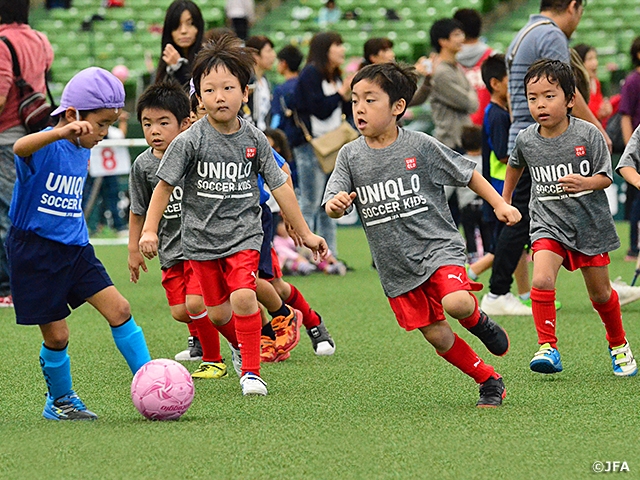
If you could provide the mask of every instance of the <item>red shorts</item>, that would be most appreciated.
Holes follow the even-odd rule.
[[[400,326],[408,331],[427,326],[436,322],[445,320],[444,311],[442,305],[442,298],[451,293],[462,290],[469,291],[478,291],[482,289],[482,284],[469,280],[463,266],[442,266],[427,281],[410,291],[397,297],[388,299],[392,309]]]
[[[272,262],[273,266],[272,267],[274,276],[268,281],[272,281],[273,279],[282,278],[283,275],[281,270],[280,265],[279,259],[276,252],[274,248],[272,246],[271,251]]]
[[[583,267],[598,267],[605,266],[610,264],[610,258],[607,252],[593,256],[586,255],[582,253],[567,249],[562,243],[552,239],[544,238],[535,241],[532,246],[534,258],[536,252],[542,250],[548,250],[562,257],[563,261],[562,265],[569,271],[574,271]]]
[[[244,250],[224,258],[206,261],[198,261],[190,260],[195,276],[200,284],[205,305],[210,307],[220,305],[227,301],[231,293],[239,289],[247,288],[255,291],[259,260],[259,252],[255,250]]]
[[[165,290],[166,296],[170,306],[185,304],[186,300],[186,295],[201,295],[200,285],[194,274],[190,261],[186,260],[176,264],[169,268],[162,270],[162,285]]]

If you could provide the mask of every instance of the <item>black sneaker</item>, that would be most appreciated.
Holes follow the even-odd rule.
[[[502,401],[506,396],[506,389],[501,377],[496,378],[491,377],[479,386],[480,397],[477,403],[477,407],[497,407],[502,405]]]
[[[197,337],[190,336],[188,339],[188,346],[189,348],[178,353],[174,357],[176,361],[202,361],[202,354],[203,356],[202,347],[200,341]]]
[[[506,331],[489,317],[480,309],[480,318],[477,325],[468,329],[472,334],[479,338],[489,351],[496,356],[503,356],[508,352],[510,343]]]
[[[316,355],[321,356],[327,356],[332,355],[335,351],[335,343],[326,328],[322,320],[318,326],[306,330],[311,340]]]

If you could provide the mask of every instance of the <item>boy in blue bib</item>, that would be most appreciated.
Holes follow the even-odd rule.
[[[82,192],[88,169],[90,150],[106,136],[109,127],[118,119],[124,105],[125,93],[121,82],[106,70],[92,67],[77,73],[64,88],[60,106],[51,114],[60,117],[56,126],[21,138],[14,146],[17,177],[9,214],[12,222],[6,245],[10,268],[11,287],[18,324],[39,326],[44,340],[40,352],[40,362],[48,390],[43,416],[52,420],[94,420],[98,416],[89,411],[72,388],[70,361],[67,353],[69,334],[66,317],[86,301],[99,311],[109,323],[115,343],[133,373],[151,359],[142,331],[131,315],[129,303],[116,289],[90,243],[82,209]]]

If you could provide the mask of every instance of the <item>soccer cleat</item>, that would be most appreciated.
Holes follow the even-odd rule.
[[[276,316],[271,322],[274,331],[276,335],[275,346],[276,355],[280,356],[289,352],[298,344],[300,336],[300,326],[302,319],[302,313],[298,310],[288,307],[290,311],[290,314],[286,316]]]
[[[14,308],[14,305],[13,300],[11,295],[6,296],[0,297],[0,308]]]
[[[503,381],[501,377],[496,378],[492,376],[485,382],[479,385],[479,389],[480,397],[476,405],[478,407],[489,407],[489,408],[501,406],[503,400],[506,396],[506,389]]]
[[[222,378],[227,377],[227,366],[222,362],[202,362],[198,368],[191,375],[192,378],[209,379],[218,379]]]
[[[275,362],[278,356],[276,351],[275,346],[276,341],[265,335],[261,335],[261,352],[260,356],[262,362],[269,362],[267,363]]]
[[[506,331],[495,322],[480,309],[480,317],[476,326],[467,329],[481,341],[491,353],[497,356],[502,356],[506,354],[509,349],[509,339]]]
[[[188,339],[188,349],[182,351],[175,355],[175,361],[202,361],[202,347],[200,341],[197,337],[190,336]]]
[[[326,356],[333,355],[335,351],[335,343],[326,328],[323,321],[321,320],[320,324],[307,330],[307,334],[309,335],[316,355],[321,356]]]
[[[618,293],[619,301],[621,306],[625,305],[640,299],[640,287],[633,286],[629,286],[628,284],[621,280],[621,277],[617,277],[615,280],[611,281],[611,285],[614,290]]]
[[[240,378],[240,383],[242,390],[243,395],[246,396],[255,395],[266,396],[268,392],[267,389],[267,385],[265,381],[261,379],[261,377],[251,372],[247,372]]]
[[[483,312],[490,316],[499,316],[503,315],[518,316],[532,316],[532,308],[525,305],[515,296],[510,292],[504,295],[499,295],[494,298],[490,297],[489,294],[485,295],[482,299],[480,307]]]
[[[239,348],[236,349],[231,343],[228,343],[229,347],[231,351],[232,359],[232,363],[235,370],[239,378],[242,376],[242,358],[241,353]]]
[[[546,374],[552,374],[561,372],[563,369],[559,352],[556,348],[551,347],[549,343],[541,344],[539,349],[530,362],[530,369],[535,372]]]
[[[88,410],[85,405],[75,392],[72,390],[65,395],[55,400],[48,394],[46,395],[47,399],[43,412],[43,417],[50,420],[95,420],[98,418],[96,414]]]
[[[532,301],[529,297],[529,299],[525,300],[520,299],[521,303],[526,306],[530,308],[532,307]],[[562,308],[562,303],[558,301],[554,301],[555,307],[556,312]]]
[[[612,364],[614,375],[619,376],[635,376],[638,370],[637,365],[629,346],[628,341],[625,344],[614,348],[609,348],[609,352],[612,360]]]

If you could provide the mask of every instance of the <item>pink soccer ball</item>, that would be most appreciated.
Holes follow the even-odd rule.
[[[175,420],[181,417],[191,405],[194,395],[194,385],[190,374],[185,367],[175,361],[167,359],[155,359],[142,366],[134,376],[131,387],[131,394],[133,403],[137,409],[144,417],[154,420]]]

